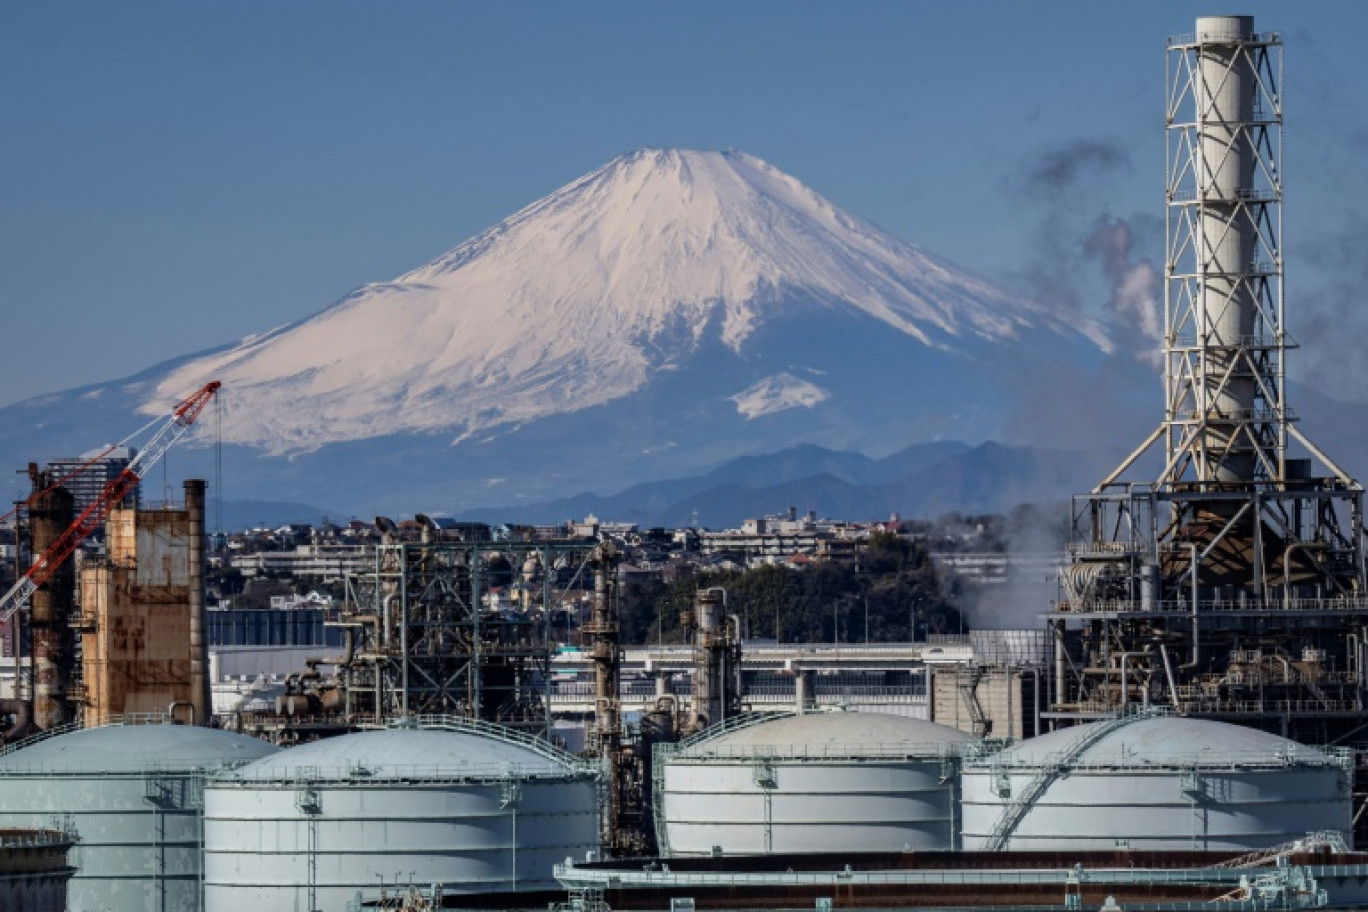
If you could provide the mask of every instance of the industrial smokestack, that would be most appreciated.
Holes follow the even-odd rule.
[[[69,620],[74,601],[75,581],[73,562],[67,560],[32,594],[30,618],[34,669],[33,707],[32,720],[39,728],[47,730],[72,722],[75,713],[67,695],[72,684],[74,651]],[[33,554],[44,554],[71,525],[74,514],[74,498],[64,487],[52,487],[53,479],[49,473],[34,471],[32,480],[35,496],[29,509]]]
[[[1255,342],[1258,315],[1254,281],[1259,207],[1249,205],[1256,200],[1254,135],[1256,75],[1248,44],[1255,39],[1252,16],[1199,17],[1196,26],[1198,72],[1192,82],[1197,142],[1195,152],[1198,229],[1197,268],[1200,305],[1199,344],[1207,349],[1203,385],[1207,429],[1204,441],[1208,456],[1203,466],[1213,480],[1224,483],[1254,481],[1254,443],[1239,432],[1256,408],[1256,381],[1250,348]]]
[[[188,517],[189,557],[189,612],[191,688],[191,703],[194,709],[194,724],[207,725],[212,715],[212,702],[208,670],[209,664],[205,633],[206,619],[205,614],[206,588],[205,565],[207,549],[205,530],[205,480],[189,479],[184,482],[185,505]]]

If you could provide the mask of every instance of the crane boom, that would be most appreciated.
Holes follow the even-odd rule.
[[[97,497],[30,567],[27,571],[0,600],[0,624],[8,622],[15,612],[27,605],[33,593],[58,570],[88,536],[101,526],[110,508],[119,503],[135,488],[147,471],[160,461],[170,447],[185,434],[220,388],[220,382],[214,380],[177,405],[163,422],[154,435],[123,470],[106,484]]]

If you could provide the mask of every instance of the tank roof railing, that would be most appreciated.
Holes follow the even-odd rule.
[[[791,710],[748,712],[709,727],[674,744],[659,743],[654,748],[664,757],[689,762],[723,759],[750,760],[861,760],[873,758],[898,759],[939,758],[947,756],[958,756],[969,749],[970,741],[949,743],[939,742],[884,742],[856,745],[846,744],[764,745],[710,745],[713,741],[727,734],[782,719],[819,715],[828,710],[818,710],[801,713]]]
[[[578,760],[572,768],[556,771],[540,770],[513,763],[449,764],[384,764],[381,769],[369,769],[355,762],[330,766],[314,765],[281,768],[239,769],[226,776],[216,777],[213,782],[214,786],[249,787],[257,785],[279,785],[283,786],[318,785],[341,788],[363,788],[381,784],[424,785],[460,784],[469,785],[502,785],[511,781],[560,781],[597,775],[597,768]]]
[[[0,746],[0,758],[21,749],[56,736],[84,729],[83,723],[73,722],[47,729],[14,742]]]
[[[200,781],[230,773],[260,758],[237,758],[233,759],[175,760],[154,760],[120,769],[87,768],[57,760],[41,763],[35,762],[24,765],[8,764],[3,772],[3,777],[14,778],[26,777],[43,778],[56,777],[76,779],[98,779],[121,780],[139,779],[150,780],[168,779]]]
[[[121,715],[117,714],[109,716],[105,723],[95,726],[87,726],[81,721],[72,722],[44,730],[15,742],[0,746],[0,757],[4,756],[50,738],[91,728],[102,728],[129,725],[180,724],[164,713],[131,713]]]
[[[781,710],[744,713],[708,727],[676,743],[673,747],[677,753],[701,742],[708,741],[725,733],[744,729],[778,719],[795,717],[801,715],[795,711],[785,711]]]
[[[1344,748],[1323,749],[1298,746],[1297,750],[1272,752],[1264,751],[1233,752],[1224,748],[1215,748],[1208,754],[1195,752],[1162,759],[1138,757],[1111,761],[1067,760],[1068,751],[1064,750],[1030,758],[1012,756],[1010,751],[1002,752],[969,763],[976,770],[1020,771],[1047,768],[1070,772],[1154,772],[1195,771],[1206,772],[1274,770],[1293,768],[1352,768],[1354,749]]]
[[[841,744],[837,743],[776,745],[719,745],[711,748],[706,745],[698,745],[686,752],[679,751],[672,753],[671,760],[688,763],[721,760],[829,761],[882,759],[887,760],[930,760],[961,756],[968,751],[967,746],[973,742],[958,742],[923,743],[903,742],[857,744]]]
[[[493,723],[462,716],[439,714],[419,714],[397,719],[388,726],[392,729],[413,728],[421,730],[434,730],[474,734],[531,750],[546,758],[576,769],[597,769],[594,765],[586,762],[540,737]]]

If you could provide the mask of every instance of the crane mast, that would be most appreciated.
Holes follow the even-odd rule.
[[[0,600],[0,624],[8,622],[13,615],[28,604],[33,593],[57,571],[74,552],[103,522],[109,509],[120,502],[135,488],[142,478],[191,427],[220,388],[221,382],[212,381],[181,402],[161,421],[156,433],[121,472],[107,483],[98,496],[52,544],[44,553],[36,558],[28,570]]]

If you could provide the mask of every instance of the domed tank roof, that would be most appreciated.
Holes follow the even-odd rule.
[[[279,748],[257,738],[203,727],[172,724],[125,725],[117,724],[74,731],[21,745],[0,757],[0,773],[134,773],[150,770],[189,770],[210,769],[224,764],[255,760],[277,752]]]
[[[566,778],[582,770],[575,758],[547,744],[517,739],[511,732],[501,736],[492,725],[483,730],[450,730],[431,728],[398,728],[354,733],[312,742],[288,749],[252,763],[237,771],[231,778],[258,781],[303,778],[354,780],[358,777],[456,779],[515,774],[522,778]]]
[[[706,732],[697,740],[682,747],[675,757],[703,757],[771,753],[776,756],[854,753],[864,756],[940,753],[953,746],[975,741],[974,736],[953,728],[924,720],[888,714],[855,712],[816,712],[785,716],[722,730],[711,736]]]
[[[1112,730],[1074,756],[1069,757],[1069,763],[1138,767],[1227,767],[1244,763],[1275,763],[1289,765],[1323,765],[1337,761],[1325,752],[1273,734],[1244,726],[1206,719],[1171,716],[1153,716],[1133,720]],[[1019,742],[977,763],[1002,766],[1050,763],[1069,754],[1077,743],[1108,722],[1096,722],[1062,729]]]

